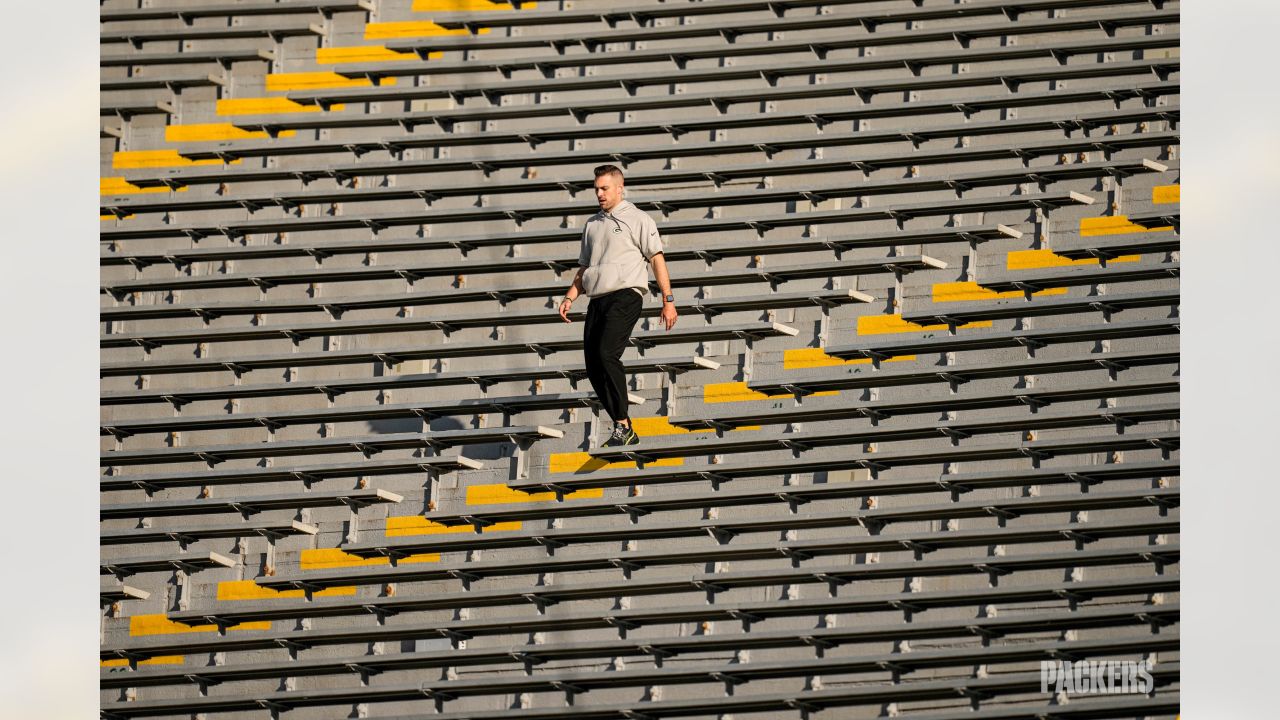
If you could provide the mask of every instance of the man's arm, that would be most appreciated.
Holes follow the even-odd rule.
[[[655,278],[659,287],[663,302],[660,316],[668,331],[676,324],[677,314],[674,302],[668,301],[667,297],[672,295],[670,279],[665,262],[665,255],[661,252],[657,252],[651,256],[651,262]]]
[[[568,316],[568,312],[571,308],[574,301],[578,297],[582,295],[584,291],[582,284],[582,276],[586,268],[579,265],[579,267],[573,281],[564,298],[559,305],[559,313],[565,322],[572,322]]]

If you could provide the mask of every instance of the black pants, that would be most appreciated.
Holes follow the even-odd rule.
[[[639,293],[629,288],[623,288],[613,292],[590,298],[584,329],[584,356],[589,380],[603,407],[614,421],[629,419],[628,398],[625,376],[621,357],[641,313],[643,300]]]

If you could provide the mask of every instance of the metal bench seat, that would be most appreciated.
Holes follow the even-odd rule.
[[[527,645],[510,648],[472,648],[400,653],[380,656],[348,655],[344,657],[294,660],[287,665],[292,676],[355,673],[357,667],[383,671],[447,667],[478,667],[526,662],[534,665],[561,660],[617,657],[652,658],[659,663],[670,657],[707,652],[811,646],[827,648],[888,640],[988,637],[1011,638],[1021,634],[1079,629],[1171,625],[1180,621],[1180,604],[1168,603],[1160,605],[1090,608],[1067,612],[1046,611],[1031,616],[987,617],[954,621],[920,621],[883,628],[819,628],[800,633],[757,630],[725,635],[703,635],[663,639],[625,640]],[[179,670],[143,668],[127,674],[104,671],[99,684],[104,688],[135,687],[272,678],[280,675],[280,663],[242,663],[202,668],[198,676],[185,667]]]
[[[535,606],[541,610],[559,603],[619,596],[658,595],[690,593],[717,593],[731,588],[772,586],[786,583],[840,586],[861,580],[908,577],[1007,574],[1021,571],[1114,565],[1175,565],[1180,557],[1180,545],[1171,543],[1058,552],[1044,552],[887,563],[818,565],[799,569],[787,567],[716,573],[700,573],[660,580],[631,580],[624,589],[592,582],[509,589],[475,590],[435,594],[299,600],[245,601],[232,604],[219,603],[203,608],[166,613],[169,620],[190,625],[212,624],[226,626],[252,621],[328,617],[372,614],[384,616],[406,612],[469,607]]]
[[[1031,351],[1049,344],[1098,341],[1102,340],[1180,334],[1180,319],[1175,317],[1154,320],[1114,322],[1055,328],[984,332],[966,331],[950,334],[945,331],[926,331],[912,337],[893,336],[886,338],[871,336],[854,343],[828,345],[822,349],[826,354],[846,360],[862,358],[877,360],[903,355],[952,352],[1015,347],[1024,347]]]
[[[326,17],[338,12],[375,11],[373,0],[282,0],[267,2],[248,2],[199,4],[183,2],[159,6],[115,9],[104,9],[100,11],[100,22],[105,23],[177,19],[189,24],[196,18],[211,17],[241,17],[265,15],[308,14],[317,13]]]
[[[515,71],[535,69],[549,76],[558,68],[670,60],[679,67],[692,60],[793,52],[811,52],[820,58],[833,50],[855,47],[878,47],[929,42],[953,42],[967,48],[973,39],[1001,35],[1102,30],[1112,36],[1117,29],[1140,24],[1178,24],[1181,15],[1177,9],[1108,12],[1105,8],[1096,14],[1086,11],[1044,20],[1028,19],[1009,24],[1006,16],[991,24],[966,24],[961,32],[945,26],[847,35],[849,25],[876,26],[882,14],[792,16],[761,21],[745,20],[635,28],[613,28],[606,33],[582,30],[570,35],[435,37],[388,41],[387,46],[399,51],[416,53],[421,60],[346,64],[334,70],[340,74],[352,78],[410,77],[463,72],[496,72],[509,79]],[[550,51],[495,61],[425,61],[434,53],[468,50],[510,49],[515,48],[544,49]],[[648,42],[658,40],[692,40],[712,37],[708,42],[687,45],[678,49],[635,50],[625,53],[600,51],[602,45],[626,42]],[[782,37],[770,42],[743,42],[737,39],[748,34],[803,32],[812,39],[803,42],[787,41]],[[969,16],[980,9],[993,13],[1011,8],[1003,1],[999,3],[972,3],[960,12]],[[894,11],[894,22],[906,22],[920,12],[933,13],[935,8]],[[570,47],[584,47],[586,54],[564,52]]]
[[[858,532],[837,540],[733,542],[737,536],[750,533],[778,533],[796,529],[839,528],[882,528],[893,523],[957,518],[1016,517],[1027,514],[1055,513],[1103,509],[1177,506],[1181,498],[1179,489],[1147,490],[1140,492],[1102,492],[998,501],[985,500],[866,511],[781,515],[763,520],[708,520],[685,523],[645,522],[625,525],[471,534],[457,534],[346,544],[341,550],[362,557],[402,558],[421,553],[452,553],[494,549],[543,547],[557,554],[539,558],[370,567],[286,573],[256,578],[259,585],[275,589],[308,588],[461,579],[469,586],[483,579],[554,572],[576,572],[621,569],[623,577],[612,580],[622,593],[644,568],[675,565],[692,567],[704,562],[790,559],[798,568],[802,561],[822,556],[914,551],[919,557],[938,549],[1002,544],[1041,543],[1076,537],[1087,539],[1178,533],[1177,519],[1137,520],[1094,528],[1088,525],[1056,526],[1040,525],[1012,528],[864,535]],[[603,553],[557,553],[564,546],[688,537],[688,543],[679,549]],[[701,544],[694,538],[711,537]]]
[[[100,491],[140,489],[147,490],[181,487],[195,487],[293,481],[308,483],[331,478],[351,477],[483,469],[484,463],[462,456],[425,456],[395,460],[376,460],[334,462],[313,465],[243,468],[239,469],[104,475],[99,478]],[[201,502],[197,507],[209,507],[218,512],[233,511],[243,498],[232,496],[208,504]],[[126,512],[162,511],[166,506],[155,501],[136,505],[125,505]],[[213,456],[202,447],[186,449],[193,455],[221,460],[223,456]],[[406,440],[390,441],[388,445],[408,444]],[[337,494],[337,498],[347,497],[345,491]],[[430,440],[420,440],[418,444],[427,445]],[[188,506],[180,503],[174,506],[183,509]],[[421,437],[429,438],[431,434],[425,432]],[[110,510],[110,506],[103,505],[103,511]],[[315,497],[323,497],[324,493],[315,493]],[[363,443],[354,443],[367,448]],[[269,454],[270,449],[261,451]]]
[[[1100,353],[1090,352],[1071,356],[1003,361],[973,362],[954,365],[926,365],[917,363],[906,367],[883,365],[877,369],[858,364],[808,370],[786,370],[746,382],[748,388],[768,395],[787,394],[807,395],[818,392],[878,387],[887,387],[944,382],[956,386],[975,380],[1022,375],[1037,375],[1064,372],[1076,372],[1105,368],[1116,374],[1129,367],[1177,363],[1181,354],[1175,348]]]
[[[619,487],[710,481],[716,488],[736,478],[756,477],[861,468],[871,470],[874,475],[884,470],[902,466],[1003,459],[1031,459],[1035,462],[1055,456],[1097,452],[1103,449],[1161,449],[1167,455],[1178,447],[1180,435],[1176,430],[1155,430],[1144,427],[1128,427],[1126,432],[1066,439],[1038,440],[943,447],[931,451],[855,453],[846,448],[817,448],[799,457],[758,457],[747,461],[718,463],[714,465],[642,468],[635,470],[613,470],[576,474],[560,473],[507,482],[509,487],[528,492],[554,492],[560,495],[586,488]],[[1041,414],[1021,420],[1028,430],[1049,427],[1086,427],[1132,421],[1138,423],[1177,419],[1180,411],[1175,405],[1157,405],[1142,409],[1129,409],[1117,417],[1112,409],[1085,413]]]
[[[274,539],[290,535],[317,535],[319,527],[294,520],[251,520],[239,522],[192,525],[185,523],[179,527],[154,527],[109,531],[101,531],[99,545],[128,545],[159,542],[175,542],[184,547],[193,542],[206,539],[260,536]]]
[[[315,491],[300,493],[282,493],[259,496],[237,496],[221,498],[205,498],[194,500],[161,500],[142,502],[100,505],[99,514],[101,519],[183,516],[214,514],[239,513],[247,517],[260,512],[311,507],[342,506],[356,507],[382,503],[400,503],[404,496],[382,489],[368,488],[333,491]]]
[[[914,311],[909,302],[902,314],[902,320],[923,325],[944,324],[950,326],[959,326],[972,322],[1095,312],[1101,313],[1104,321],[1110,321],[1114,314],[1128,309],[1158,307],[1178,308],[1181,298],[1180,289],[1136,292],[1110,292],[1104,295],[1093,295],[1033,298],[1004,298],[992,300],[958,302],[945,304],[931,303]],[[1162,265],[1141,269],[1125,269],[1114,274],[1093,272],[1079,274],[1068,277],[1057,275],[1065,282],[1055,287],[1093,283],[1090,281],[1121,282],[1160,279],[1178,276],[1179,268],[1175,266]]]
[[[101,393],[99,401],[101,406],[134,404],[165,403],[181,406],[194,401],[257,397],[278,397],[292,395],[323,395],[333,397],[349,392],[388,390],[404,388],[474,385],[484,389],[498,383],[565,378],[576,384],[587,377],[585,363],[522,367],[514,362],[511,367],[484,371],[468,370],[376,376],[360,378],[231,385],[202,388],[164,389]],[[715,370],[720,363],[701,356],[681,356],[666,358],[633,358],[622,361],[627,374],[653,373],[682,373],[698,370]]]
[[[256,369],[368,363],[383,363],[392,367],[405,361],[450,358],[463,358],[475,355],[535,354],[544,358],[558,352],[579,350],[584,342],[579,331],[560,335],[549,334],[534,341],[519,341],[419,344],[412,346],[255,355],[241,355],[183,360],[105,362],[100,365],[100,376],[121,376],[219,371],[228,371],[238,376]],[[753,322],[674,328],[670,331],[648,333],[632,337],[629,344],[642,350],[661,344],[681,344],[740,339],[749,340],[771,337],[795,336],[799,330],[779,323],[757,321]]]
[[[1111,235],[1089,236],[1076,233],[1057,236],[1053,239],[1053,253],[1073,259],[1096,258],[1110,260],[1120,256],[1132,254],[1172,252],[1180,250],[1180,234],[1175,232],[1163,232],[1157,233],[1140,232]]]
[[[510,507],[466,507],[460,510],[442,510],[424,513],[424,519],[445,526],[472,525],[479,534],[488,526],[504,522],[612,515],[630,517],[633,522],[652,513],[715,507],[735,507],[751,505],[786,505],[793,513],[803,504],[824,500],[937,492],[941,488],[957,496],[979,488],[1080,483],[1084,488],[1112,480],[1177,476],[1180,472],[1180,461],[1173,459],[1153,462],[1114,463],[1103,465],[1071,465],[979,473],[957,473],[916,480],[875,480],[856,483],[816,482],[797,483],[759,490],[737,490],[725,488],[712,492],[696,491],[615,499],[563,501],[551,504],[535,504]]]
[[[197,416],[178,416],[112,420],[101,427],[100,434],[121,437],[148,433],[257,427],[276,428],[290,425],[377,420],[401,418],[424,418],[496,412],[515,414],[526,411],[592,406],[598,402],[593,392],[572,392],[512,396],[332,407],[303,410]],[[627,393],[633,405],[644,404],[643,396]]]
[[[1004,583],[995,587],[964,587],[911,592],[865,593],[786,600],[698,602],[691,604],[605,610],[586,614],[565,606],[550,606],[544,615],[520,614],[459,620],[407,621],[393,624],[358,623],[348,627],[257,630],[242,629],[223,635],[202,633],[133,637],[100,648],[102,659],[125,658],[135,661],[162,655],[225,652],[286,647],[296,651],[320,646],[351,645],[419,638],[443,638],[455,641],[476,637],[564,630],[618,628],[623,639],[628,628],[700,621],[742,622],[749,625],[775,619],[814,616],[826,613],[904,613],[916,616],[911,623],[888,623],[867,629],[870,641],[889,633],[894,637],[937,624],[927,616],[930,609],[1025,603],[1051,604],[1068,602],[1073,606],[1095,600],[1115,599],[1114,603],[1144,603],[1151,594],[1178,591],[1178,576],[1153,574],[1095,580],[1022,584]],[[716,637],[743,640],[746,634],[642,640],[641,644],[664,647],[663,643],[709,642]],[[477,649],[449,649],[462,666]],[[966,618],[966,625],[995,620],[991,618]],[[756,628],[750,636],[768,636],[766,632]],[[793,639],[801,636],[791,630],[781,634]],[[1082,605],[1075,613],[1087,611]],[[1031,619],[1014,617],[1000,620]]]
[[[361,453],[367,458],[387,450],[404,449],[442,450],[451,447],[498,442],[526,443],[545,438],[563,438],[563,431],[547,426],[503,426],[497,427],[421,432],[376,434],[297,440],[209,445],[110,450],[100,453],[100,466],[110,467],[189,462],[205,462],[211,467],[228,460],[322,454]],[[481,466],[477,461],[463,457],[426,456],[417,459],[444,473],[458,468],[477,469]],[[102,478],[104,483],[120,480],[130,482],[129,475],[113,475]],[[136,485],[107,485],[103,489],[122,489]]]

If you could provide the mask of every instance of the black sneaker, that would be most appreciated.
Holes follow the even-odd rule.
[[[639,438],[630,425],[624,426],[619,423],[615,423],[614,428],[609,439],[604,444],[605,447],[615,447],[638,444]]]

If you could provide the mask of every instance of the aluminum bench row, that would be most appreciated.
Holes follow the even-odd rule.
[[[823,98],[859,96],[865,104],[849,109],[808,113],[824,118],[856,119],[915,116],[959,111],[967,116],[984,109],[1043,103],[1046,97],[1064,101],[1078,91],[1084,97],[1115,100],[1176,92],[1177,83],[1169,80],[1181,65],[1175,58],[1097,63],[1077,63],[1040,69],[892,79],[854,83],[833,83],[761,87],[751,90],[626,97],[608,101],[551,103],[360,114],[349,110],[341,112],[246,116],[232,122],[243,130],[262,131],[274,136],[284,129],[304,130],[396,126],[409,130],[422,125],[436,125],[448,133],[458,123],[488,120],[567,117],[582,123],[592,115],[642,110],[712,109],[719,120],[734,105],[787,100],[813,101]],[[869,103],[878,94],[942,89],[978,91],[991,86],[1005,87],[1004,95],[961,101],[952,100],[915,103]],[[1025,96],[1010,91],[1025,84],[1064,80],[1099,81],[1092,91],[1087,83],[1074,91],[1029,93]],[[169,179],[181,183],[182,170],[159,175],[127,173],[128,181],[145,186],[165,185]],[[677,128],[689,122],[708,119],[692,114],[687,120],[677,117],[665,123]],[[1130,78],[1118,86],[1102,81],[1122,77]],[[1147,87],[1142,78],[1166,83]],[[756,123],[747,117],[742,123],[750,127]]]
[[[575,500],[545,504],[447,509],[424,513],[425,520],[446,526],[471,525],[478,535],[491,525],[504,522],[607,516],[628,517],[633,523],[653,513],[716,507],[736,507],[750,505],[785,505],[793,514],[802,505],[816,501],[876,496],[906,495],[947,491],[957,498],[976,489],[1038,485],[1079,484],[1082,492],[1108,481],[1177,476],[1180,472],[1180,461],[1172,459],[1163,461],[1112,463],[1103,465],[1060,465],[1027,469],[940,474],[935,478],[863,481],[857,483],[833,481],[796,483],[766,489],[671,492],[655,495],[629,496],[621,499]]]
[[[334,70],[340,75],[377,81],[390,77],[406,77],[481,71],[498,73],[508,78],[517,71],[533,69],[551,77],[559,68],[671,60],[681,66],[691,60],[809,51],[821,58],[833,50],[858,47],[881,47],[933,42],[953,42],[966,49],[974,39],[1001,36],[1099,30],[1112,37],[1118,29],[1138,25],[1177,24],[1181,15],[1177,9],[1108,11],[1105,7],[1097,13],[1082,12],[1063,17],[1021,20],[1011,24],[1005,16],[990,24],[966,23],[962,28],[934,27],[849,34],[850,26],[877,24],[871,15],[812,15],[754,21],[747,20],[611,30],[606,34],[580,31],[571,36],[474,36],[463,39],[440,37],[392,41],[387,44],[400,52],[416,52],[421,60],[348,64]],[[433,53],[464,50],[471,54],[481,50],[530,48],[524,56],[494,60],[424,61]],[[690,42],[678,48],[637,49],[626,52],[602,52],[601,46],[628,43],[681,40],[690,41],[703,38],[711,39],[703,44]],[[972,3],[960,11],[1011,9],[1007,2],[993,3]],[[741,42],[740,37],[755,34],[777,37],[769,42]],[[786,33],[806,31],[804,42],[786,41]],[[904,23],[921,10],[897,11]],[[570,47],[583,47],[588,53],[566,53]]]
[[[423,209],[412,212],[384,213],[368,216],[338,216],[249,221],[217,225],[131,227],[129,223],[101,231],[99,240],[114,243],[127,240],[190,236],[195,240],[219,234],[233,240],[250,234],[365,229],[374,234],[387,227],[452,222],[510,221],[582,215],[587,208],[577,202],[542,206],[519,205],[448,210]],[[775,227],[881,220],[892,220],[902,224],[914,218],[964,213],[1039,208],[1093,203],[1091,196],[1072,191],[1029,195],[996,195],[800,213],[752,213],[743,217],[681,219],[660,224],[663,235],[709,234],[734,229],[752,229],[762,234]],[[667,214],[677,209],[770,203],[812,203],[835,197],[851,197],[859,194],[857,187],[846,182],[801,188],[690,194],[680,198],[632,201],[642,209]],[[1109,169],[1125,174],[1166,171],[1168,166],[1146,159],[1097,164],[1077,164],[1040,169],[1039,173],[1051,177],[1055,173],[1089,177],[1110,176]],[[507,236],[521,242],[536,242],[540,233],[559,239],[579,239],[581,233],[557,228],[526,233],[517,232]],[[1036,170],[1020,169],[1003,173],[1000,184],[1035,181]],[[491,235],[490,244],[512,244],[510,239],[500,243]]]
[[[179,360],[104,362],[99,366],[102,377],[220,371],[228,371],[238,377],[248,372],[259,369],[368,363],[382,363],[391,367],[410,360],[463,358],[478,354],[493,355],[532,354],[544,358],[555,353],[580,350],[583,342],[580,332],[570,332],[560,336],[546,335],[535,340],[418,344],[410,346],[214,357]],[[700,343],[728,340],[752,341],[771,337],[796,336],[799,330],[781,323],[758,321],[698,327],[681,326],[668,331],[641,333],[630,338],[630,345],[643,351],[658,345]]]
[[[1064,153],[1101,152],[1107,155],[1123,151],[1178,145],[1179,134],[1170,130],[1119,135],[1087,136],[910,153],[894,152],[871,157],[770,162],[767,175],[775,179],[795,175],[815,176],[813,195],[821,198],[967,188],[1018,182],[1044,184],[1077,176],[1084,177],[1111,174],[1122,177],[1145,172],[1164,172],[1169,166],[1147,159],[1108,160],[1102,163],[1059,163],[1030,166],[1033,158]],[[270,196],[232,195],[190,199],[173,198],[162,201],[167,211],[248,208],[251,216],[265,207],[278,207],[285,211],[311,205],[424,200],[423,221],[439,216],[442,210],[433,204],[443,197],[492,196],[569,192],[571,199],[591,186],[581,175],[502,183],[460,184],[450,187],[428,182],[357,190],[339,187],[333,190],[281,193]],[[302,223],[279,217],[264,219],[259,227],[247,220],[214,227],[183,222],[129,222],[103,231],[103,239],[121,240],[154,237],[225,234],[220,226],[239,234],[264,231],[260,227],[291,228]],[[842,194],[821,176],[828,173],[860,171],[867,175],[881,168],[1001,160],[1022,159],[1024,169],[971,170],[903,178],[865,179]],[[628,185],[639,188],[653,184],[701,183],[721,187],[726,182],[760,177],[759,162],[719,166],[715,171],[669,169],[629,174]],[[450,170],[450,165],[494,167],[502,161],[430,161],[418,162],[359,163],[328,168],[317,173],[334,177],[360,177],[413,174]],[[292,168],[238,171],[235,178],[220,175],[226,183],[242,180],[291,180],[307,170]],[[673,208],[687,206],[706,191],[666,194],[652,198],[635,197],[644,203],[663,203]],[[612,156],[575,153],[561,165],[617,161]],[[768,193],[737,192],[717,204],[737,204],[736,195],[768,197]],[[753,152],[773,153],[781,150],[772,144],[756,143]],[[388,225],[385,212],[366,215],[373,224]],[[108,203],[107,212],[129,214],[130,207]],[[323,227],[367,227],[363,224],[332,222]],[[515,205],[502,209],[520,215],[536,217]],[[541,162],[536,158],[516,160],[527,167]],[[581,204],[576,203],[557,214],[572,214]],[[824,140],[802,142],[811,147],[826,145]],[[715,148],[698,148],[701,152],[717,155]],[[1027,175],[1032,172],[1042,175],[1043,181]],[[792,195],[787,199],[810,199]]]
[[[177,19],[189,24],[195,19],[209,17],[241,17],[267,15],[308,14],[318,13],[326,17],[338,12],[353,12],[357,11],[372,12],[376,9],[372,0],[284,0],[280,2],[249,2],[201,4],[197,3],[172,3],[162,6],[104,10],[100,11],[100,22],[105,23]]]
[[[1101,538],[1178,533],[1178,523],[1172,519],[1137,520],[1113,525],[1029,525],[1025,527],[880,534],[880,529],[892,523],[962,518],[1013,517],[1029,514],[1177,505],[1180,497],[1177,488],[1135,492],[1102,492],[998,501],[986,500],[865,511],[782,515],[764,520],[710,520],[681,523],[642,522],[634,525],[551,529],[528,534],[522,531],[459,536],[438,544],[446,535],[345,544],[342,551],[365,557],[403,558],[416,553],[469,551],[476,549],[545,547],[550,557],[442,563],[422,563],[286,573],[256,578],[258,585],[274,589],[316,589],[338,586],[461,579],[466,589],[474,589],[481,580],[543,573],[619,570],[623,576],[612,581],[620,591],[644,575],[644,569],[669,565],[695,566],[700,563],[779,559],[790,560],[796,565],[817,557],[866,553],[915,552],[918,559],[938,549],[1003,544],[1042,543],[1081,538],[1080,545]],[[874,527],[876,534],[818,540],[734,542],[736,536],[751,533],[783,533],[790,529]],[[563,546],[675,538],[687,539],[680,549],[601,553],[560,553]]]
[[[867,564],[829,563],[800,568],[781,567],[727,572],[705,572],[659,580],[631,580],[624,589],[594,581],[526,587],[425,594],[346,598],[285,599],[214,604],[209,607],[166,613],[169,620],[190,625],[212,624],[226,626],[252,621],[348,616],[372,614],[384,616],[408,612],[445,609],[516,606],[533,606],[542,611],[559,603],[614,597],[623,594],[630,596],[705,593],[711,596],[735,588],[778,586],[782,584],[815,584],[835,588],[859,581],[888,578],[1005,575],[1021,571],[1114,565],[1150,565],[1163,567],[1179,562],[1180,546],[1175,543],[1142,545],[1058,552],[1046,552]]]
[[[100,405],[167,403],[180,407],[194,401],[258,397],[278,397],[292,395],[323,395],[333,397],[349,392],[410,388],[476,385],[483,391],[495,383],[565,378],[576,384],[588,376],[584,362],[559,365],[523,366],[515,362],[506,367],[488,372],[473,370],[453,370],[449,371],[278,383],[244,384],[202,388],[188,387],[100,393]],[[653,373],[684,373],[699,370],[715,370],[720,363],[701,356],[664,358],[633,358],[624,360],[624,372],[628,374]]]
[[[396,624],[358,623],[343,627],[254,630],[238,628],[231,633],[200,633],[131,637],[115,643],[108,641],[99,651],[103,659],[125,658],[135,662],[156,656],[289,648],[294,654],[317,646],[352,645],[420,638],[444,638],[455,642],[472,638],[553,631],[616,628],[624,639],[629,629],[689,622],[743,622],[744,632],[727,636],[741,641],[749,629],[770,620],[841,613],[894,613],[916,618],[910,623],[889,623],[869,629],[874,640],[887,632],[905,637],[915,629],[935,625],[928,610],[1025,603],[1062,604],[1058,609],[1084,613],[1093,601],[1102,600],[1111,605],[1146,601],[1154,595],[1177,592],[1180,586],[1177,575],[1134,575],[1129,577],[1022,584],[1008,582],[994,587],[957,587],[909,592],[866,593],[784,600],[740,601],[725,599],[715,603],[664,604],[648,607],[607,609],[587,614],[565,606],[550,606],[544,614],[519,613],[467,619],[415,621],[409,617]],[[679,640],[670,636],[665,640],[648,639],[641,641],[656,648]],[[454,647],[461,666],[472,651]],[[789,629],[784,635],[795,638],[798,634]],[[984,621],[973,617],[967,623]]]
[[[663,59],[675,60],[676,71],[656,72],[650,69],[559,78],[549,77],[485,81],[485,78],[468,78],[469,82],[439,84],[298,91],[286,94],[289,99],[304,105],[314,104],[326,109],[341,104],[451,98],[457,103],[469,97],[483,97],[496,106],[502,97],[532,93],[557,93],[620,90],[631,96],[640,96],[639,88],[672,84],[714,84],[759,79],[775,87],[781,78],[827,73],[852,73],[904,69],[908,76],[921,78],[923,68],[968,63],[995,63],[1038,58],[1066,66],[1070,57],[1107,53],[1142,52],[1179,46],[1179,32],[1153,35],[1116,36],[1093,40],[1078,39],[1051,43],[925,51],[919,50],[844,59],[829,56],[825,47],[817,51],[812,43],[790,48],[774,43],[762,43],[776,48],[773,62],[691,69],[680,51],[670,52]],[[594,66],[593,53],[558,57],[557,65]],[[817,54],[817,58],[783,62],[780,57],[798,52]],[[719,51],[722,56],[740,57],[737,44]],[[845,46],[854,46],[857,40],[849,40]],[[753,60],[758,52],[745,56]],[[653,59],[640,56],[639,62]]]
[[[558,497],[585,488],[623,487],[694,482],[710,483],[715,490],[734,479],[775,475],[796,475],[821,471],[868,469],[877,480],[881,472],[899,467],[1007,459],[1030,460],[1035,468],[1044,460],[1058,456],[1098,452],[1104,449],[1116,451],[1159,449],[1167,459],[1178,448],[1180,436],[1177,430],[1157,429],[1141,425],[1179,419],[1179,409],[1173,403],[1122,410],[1114,408],[1083,413],[1042,414],[1023,420],[1024,433],[1054,427],[1086,428],[1113,424],[1125,431],[1079,437],[995,442],[983,444],[949,445],[926,451],[896,452],[850,452],[847,447],[817,448],[799,457],[764,456],[742,461],[700,465],[662,466],[581,473],[549,473],[507,482],[509,487],[528,492],[554,492]],[[848,437],[867,437],[865,430],[861,434]]]
[[[623,657],[651,660],[660,666],[668,658],[707,652],[808,646],[826,649],[876,641],[979,637],[1014,638],[1021,634],[1070,629],[1114,628],[1120,629],[1146,625],[1171,625],[1181,620],[1179,603],[1156,605],[1082,609],[1072,612],[1041,612],[1031,616],[989,617],[951,621],[917,622],[889,628],[820,628],[800,633],[759,631],[720,635],[701,635],[680,638],[543,644],[519,646],[511,649],[456,649],[371,656],[367,654],[292,661],[287,666],[291,676],[341,674],[355,671],[355,667],[386,670],[481,666],[528,663],[538,665],[559,660]],[[242,663],[204,667],[197,676],[185,667],[179,670],[145,668],[129,673],[103,671],[100,683],[103,688],[133,687],[242,680],[279,676],[282,663]]]
[[[549,719],[566,718],[627,719],[740,712],[784,712],[856,705],[876,707],[895,702],[938,700],[968,703],[966,698],[1032,694],[1043,685],[1040,672],[1018,674],[1000,673],[996,677],[976,679],[969,677],[794,692],[768,691],[757,693],[741,692],[714,698],[710,692],[695,700],[669,700],[579,707],[520,707],[503,710],[444,712],[444,703],[466,692],[453,687],[486,691],[484,680],[404,683],[303,691],[260,692],[243,696],[204,696],[189,698],[103,703],[102,716],[109,719],[176,714],[189,709],[202,714],[268,708],[278,712],[296,708],[380,702],[434,701],[439,720],[507,718]],[[1020,663],[1049,660],[1077,651],[1101,656],[1109,654],[1141,654],[1143,647],[1169,651],[1177,647],[1177,637],[1143,637],[1129,645],[1119,645],[1117,641],[1062,641],[1030,646],[1010,654],[1008,662]],[[785,677],[849,672],[852,662],[838,657],[804,663],[776,665],[776,672]],[[732,684],[756,677],[752,665],[713,666],[683,681]],[[495,692],[520,692],[522,687],[543,688],[572,695],[580,690],[571,682],[561,682],[558,688],[534,678],[514,679],[492,686]],[[1153,686],[1174,684],[1178,676],[1178,664],[1170,661],[1152,669]],[[951,654],[951,667],[971,667],[976,659],[972,652],[936,651]],[[607,687],[613,673],[583,674],[583,687]],[[893,660],[867,660],[864,672],[882,671],[883,663],[897,660],[896,653]],[[642,671],[617,671],[619,682],[628,675],[642,675]],[[1171,698],[1160,706],[1172,709]],[[638,678],[634,685],[647,684]],[[651,682],[661,682],[662,674]]]

